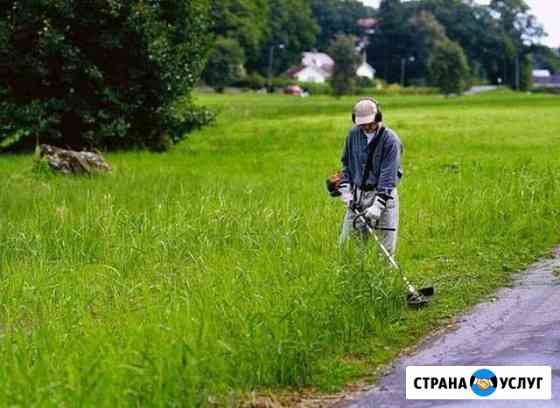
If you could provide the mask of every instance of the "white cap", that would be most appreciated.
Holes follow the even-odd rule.
[[[371,123],[375,121],[375,117],[377,112],[377,106],[373,101],[369,100],[361,100],[356,104],[354,108],[355,120],[355,125],[362,125]]]

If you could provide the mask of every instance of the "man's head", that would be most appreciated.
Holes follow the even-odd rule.
[[[377,127],[378,122],[381,122],[382,118],[381,112],[379,110],[377,101],[371,98],[365,98],[360,100],[355,104],[353,108],[353,112],[352,116],[354,123],[366,132],[374,131]]]

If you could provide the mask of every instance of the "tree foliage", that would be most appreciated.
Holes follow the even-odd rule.
[[[217,37],[229,38],[237,41],[243,49],[248,64],[252,67],[256,64],[260,57],[261,51],[269,35],[269,0],[210,0],[213,25],[213,31]]]
[[[357,25],[357,21],[361,18],[370,17],[374,16],[374,9],[366,6],[361,2],[357,0],[308,0],[311,6],[312,14],[320,29],[317,39],[316,47],[320,50],[326,50],[336,35],[354,35],[358,36],[363,34],[363,29]]]
[[[256,66],[262,74],[267,73],[269,58],[269,50],[271,46],[276,45],[283,44],[284,48],[275,51],[273,72],[285,72],[290,66],[299,62],[302,51],[307,51],[315,47],[317,33],[319,32],[319,28],[313,19],[310,8],[306,0],[269,0],[269,30],[265,46],[261,51],[260,58]]]
[[[540,45],[534,47],[532,51],[533,59],[537,65],[543,69],[547,69],[552,73],[560,73],[560,56],[550,48],[545,46]]]
[[[520,60],[520,67],[519,90],[526,91],[530,90],[533,84],[533,67],[532,56],[529,54],[525,54]]]
[[[462,48],[458,43],[449,40],[445,40],[437,43],[435,47],[429,63],[429,71],[433,81],[445,95],[454,94],[462,94],[465,89],[466,84],[465,79],[468,75],[469,69],[466,56]]]
[[[206,67],[202,77],[207,84],[214,87],[221,92],[226,87],[243,78],[244,72],[245,55],[243,49],[235,39],[219,37],[216,41],[213,49],[209,54]]]
[[[114,148],[134,146],[160,147],[162,140],[177,141],[191,128],[205,120],[207,113],[194,109],[187,95],[203,69],[209,45],[209,8],[206,0],[188,0],[169,2],[142,0],[102,0],[88,1],[66,0],[36,0],[32,1],[5,1],[0,19],[0,47],[3,62],[0,68],[0,142],[22,144],[36,139],[76,147],[87,145]],[[179,98],[182,109],[176,109]]]
[[[355,49],[355,39],[351,36],[338,35],[335,40],[331,45],[328,50],[335,63],[334,71],[330,80],[332,88],[333,95],[338,97],[347,94],[351,94],[354,89],[356,77],[356,69],[359,59]]]
[[[474,1],[456,0],[422,0],[405,2],[400,0],[382,0],[376,15],[379,21],[376,31],[371,39],[368,55],[371,64],[377,68],[379,74],[389,82],[398,82],[400,73],[399,66],[400,59],[415,56],[415,62],[407,65],[407,77],[414,81],[427,77],[430,49],[430,39],[441,37],[441,30],[435,27],[442,27],[446,37],[460,45],[466,55],[469,66],[468,76],[480,80],[488,80],[496,84],[499,77],[506,83],[514,87],[516,71],[516,60],[522,61],[534,50],[536,42],[543,36],[544,32],[524,0],[493,0],[487,5],[482,5]]]
[[[236,39],[245,52],[247,70],[252,73],[258,72],[263,75],[267,74],[269,62],[269,51],[271,46],[281,44],[285,46],[281,52],[275,52],[273,72],[281,72],[298,61],[301,53],[315,47],[317,34],[320,30],[311,14],[311,10],[308,0],[212,0],[212,13],[214,20],[214,33],[219,36]]]
[[[409,58],[412,54],[413,49],[410,22],[413,16],[406,4],[401,3],[400,0],[382,0],[378,9],[377,16],[379,23],[372,38],[367,52],[369,61],[377,70],[381,77],[390,83],[399,82],[400,78],[400,66],[402,58]]]
[[[445,29],[441,23],[435,18],[433,14],[427,11],[421,11],[406,22],[410,25],[411,43],[414,52],[409,54],[414,57],[414,64],[408,64],[408,76],[414,78],[427,78],[429,74],[428,69],[428,65],[431,57],[437,44],[448,40]]]

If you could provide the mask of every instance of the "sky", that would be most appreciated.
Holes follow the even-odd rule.
[[[542,24],[545,30],[550,35],[542,40],[543,43],[551,47],[560,47],[560,22],[560,2],[557,0],[526,0],[526,2],[531,8],[531,13],[535,15],[540,23]],[[376,7],[379,5],[380,0],[360,0],[365,4]],[[487,4],[490,0],[479,0],[478,2],[482,4]]]

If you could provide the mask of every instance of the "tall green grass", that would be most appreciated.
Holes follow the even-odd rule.
[[[198,132],[168,155],[133,152],[107,155],[115,170],[112,174],[86,178],[70,178],[31,173],[31,156],[0,157],[0,354],[1,405],[203,406],[214,400],[227,406],[246,391],[313,386],[330,390],[388,360],[431,329],[509,280],[513,272],[542,254],[559,241],[560,175],[560,100],[552,96],[496,94],[448,99],[436,96],[386,98],[382,101],[387,123],[399,133],[406,147],[404,159],[405,177],[401,186],[401,227],[398,258],[414,282],[435,282],[437,295],[429,309],[413,312],[405,309],[402,284],[371,247],[356,245],[340,249],[335,245],[343,215],[342,204],[326,197],[323,178],[338,167],[353,98],[242,96],[199,96],[200,102],[222,110],[217,125]]]

